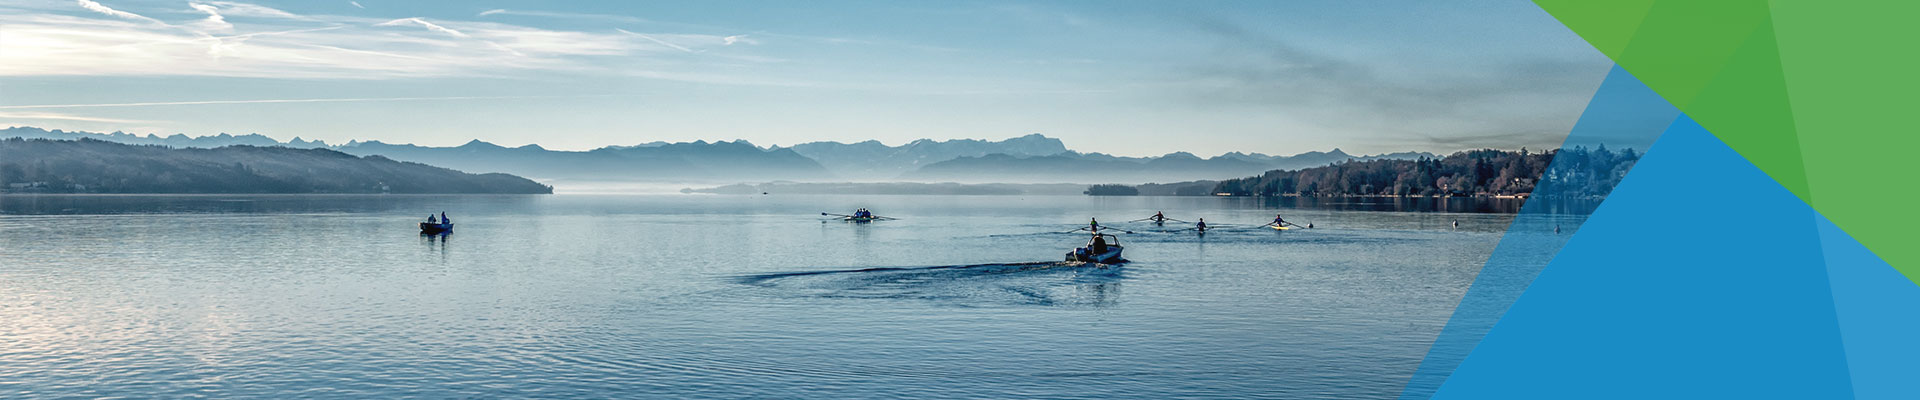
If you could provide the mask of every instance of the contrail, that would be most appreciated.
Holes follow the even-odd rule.
[[[639,37],[670,48],[676,49],[683,52],[692,53],[698,53],[700,52],[685,47],[661,40],[647,35],[616,28],[615,30],[625,34]]]
[[[405,97],[383,98],[340,98],[292,99],[234,100],[122,103],[86,104],[29,105],[0,106],[0,109],[82,108],[194,105],[239,104],[289,103],[365,102],[410,101],[461,100],[529,99],[552,98],[602,97],[617,95],[578,95],[574,96],[467,96],[445,97]]]

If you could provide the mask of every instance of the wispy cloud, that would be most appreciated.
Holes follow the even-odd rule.
[[[357,8],[362,9],[367,8],[356,1],[348,1],[349,4]]]
[[[657,79],[714,73],[711,64],[723,62],[762,62],[773,58],[734,51],[705,60],[663,56],[667,53],[696,53],[734,43],[754,43],[743,37],[682,33],[635,34],[603,30],[596,32],[545,28],[497,22],[430,19],[418,17],[394,19],[331,15],[300,15],[265,6],[229,1],[196,0],[186,4],[198,15],[176,21],[162,21],[88,0],[79,1],[82,6],[105,17],[80,16],[49,9],[6,16],[6,35],[0,35],[0,76],[162,76],[175,75],[320,79],[382,79],[433,76],[503,76],[529,70],[603,73],[630,76],[635,68],[648,68]],[[522,11],[505,10],[489,15],[511,15]]]
[[[408,18],[397,19],[377,24],[375,26],[390,26],[415,25],[423,27],[431,31],[442,33],[457,37],[466,38],[471,36],[456,30],[447,28],[427,21],[422,18],[416,17]]]
[[[92,0],[76,0],[79,5],[88,10],[118,18],[148,22],[160,24],[165,24],[159,20],[128,12],[122,11],[114,9]]]
[[[156,121],[102,117],[40,112],[0,112],[0,120],[22,120],[45,121],[60,121],[129,124],[141,124],[162,122],[166,121]]]
[[[25,105],[0,106],[0,109],[55,109],[78,108],[129,107],[165,106],[248,104],[301,103],[373,102],[434,101],[475,100],[528,99],[596,97],[606,97],[612,95],[575,95],[571,96],[462,96],[416,97],[351,98],[266,99],[238,100],[177,101],[169,102],[103,103],[69,104]]]
[[[305,20],[310,19],[289,12],[269,7],[253,4],[223,1],[210,1],[206,3],[218,7],[225,15],[245,17],[272,18]]]
[[[1190,106],[1209,108],[1242,108],[1289,119],[1317,130],[1340,132],[1366,132],[1372,136],[1444,149],[1460,149],[1494,143],[1522,143],[1550,136],[1547,132],[1564,133],[1609,66],[1604,59],[1511,59],[1470,69],[1409,67],[1409,59],[1355,59],[1312,48],[1292,40],[1250,30],[1236,24],[1199,18],[1193,26],[1217,39],[1216,55],[1199,58],[1161,75],[1163,84],[1178,96],[1190,98]]]
[[[225,21],[224,17],[219,13],[219,9],[213,5],[194,2],[188,2],[189,7],[208,14],[207,18],[203,20],[202,24],[210,31],[231,32],[235,26]]]
[[[644,19],[635,17],[618,15],[594,14],[526,10],[492,9],[480,12],[476,16],[482,17],[500,15],[561,19],[590,20],[625,23],[632,23],[651,22]]]

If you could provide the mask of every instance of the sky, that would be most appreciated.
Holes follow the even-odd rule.
[[[1035,133],[1062,139],[1070,149],[1136,156],[1185,151],[1206,155],[1233,151],[1288,154],[1336,148],[1361,153],[1558,147],[1612,64],[1608,59],[1528,1],[1286,1],[1148,2],[1144,1],[780,2],[586,2],[329,0],[271,1],[18,0],[0,4],[0,124],[87,131],[201,135],[259,133],[278,139],[363,140],[451,147],[472,140],[576,150],[659,141],[746,140],[762,146],[876,139],[893,146],[917,139],[1001,139]]]

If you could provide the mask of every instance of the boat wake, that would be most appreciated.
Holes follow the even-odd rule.
[[[1114,266],[1074,262],[1030,262],[1017,263],[906,267],[887,267],[771,273],[734,277],[736,282],[766,296],[862,300],[919,300],[960,307],[1018,305],[1059,306],[1101,306],[1113,304],[1126,270]]]

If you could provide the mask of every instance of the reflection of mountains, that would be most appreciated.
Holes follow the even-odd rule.
[[[1034,134],[997,141],[961,139],[944,141],[920,140],[893,147],[873,140],[855,143],[815,142],[786,147],[759,147],[745,141],[719,142],[649,143],[632,146],[611,146],[585,151],[555,151],[532,145],[508,148],[477,140],[455,147],[434,147],[367,141],[335,145],[298,138],[283,143],[259,134],[191,137],[78,132],[19,127],[0,130],[0,138],[96,139],[121,143],[206,148],[236,145],[324,148],[360,156],[377,155],[401,161],[417,162],[470,172],[501,172],[541,179],[659,182],[761,182],[783,180],[810,182],[837,181],[871,182],[882,181],[1028,182],[1077,183],[1173,181],[1241,177],[1275,169],[1299,169],[1349,160],[1411,159],[1430,154],[1406,153],[1356,157],[1337,150],[1287,156],[1231,153],[1204,159],[1182,151],[1157,157],[1126,157],[1070,151],[1060,140]]]

